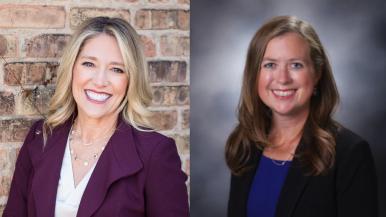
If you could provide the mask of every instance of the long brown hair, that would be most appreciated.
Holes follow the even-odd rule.
[[[292,16],[279,16],[273,18],[266,23],[257,31],[249,45],[244,71],[242,87],[238,110],[238,118],[239,122],[229,137],[226,144],[226,161],[233,174],[237,175],[241,175],[250,168],[248,164],[253,157],[253,151],[256,146],[260,150],[269,145],[268,136],[271,126],[272,112],[262,101],[257,94],[257,79],[259,75],[261,64],[268,42],[275,37],[291,32],[299,34],[310,46],[310,55],[316,72],[320,78],[316,88],[317,92],[312,96],[310,106],[310,112],[304,127],[302,140],[306,146],[301,149],[300,153],[297,152],[295,156],[307,170],[309,175],[318,175],[324,173],[333,166],[335,159],[335,134],[338,124],[332,119],[332,115],[339,100],[339,96],[333,76],[331,66],[318,36],[313,28],[309,23]]]

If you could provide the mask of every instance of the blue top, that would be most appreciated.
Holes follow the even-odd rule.
[[[280,161],[271,159],[262,155],[257,169],[255,175],[249,194],[248,202],[247,207],[247,217],[274,217],[275,215],[277,202],[291,163],[291,161]]]

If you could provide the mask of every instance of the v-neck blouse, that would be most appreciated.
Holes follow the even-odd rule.
[[[92,173],[95,167],[96,163],[94,165],[86,174],[78,184],[76,188],[73,176],[72,163],[69,146],[69,141],[67,141],[61,169],[59,182],[57,192],[55,210],[55,217],[76,217],[82,196],[88,183]]]

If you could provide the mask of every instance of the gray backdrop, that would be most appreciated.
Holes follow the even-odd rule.
[[[349,1],[323,0],[315,1],[297,0],[293,1],[263,0],[193,0],[191,4],[191,120],[191,217],[220,217],[226,215],[226,206],[228,195],[230,175],[224,160],[224,145],[228,135],[236,123],[235,111],[239,97],[242,73],[248,44],[256,30],[270,17],[278,15],[295,15],[310,22],[316,29],[328,53],[341,96],[341,103],[335,119],[363,137],[370,143],[377,166],[381,211],[381,216],[386,217],[386,62],[386,1],[381,0],[371,1]]]

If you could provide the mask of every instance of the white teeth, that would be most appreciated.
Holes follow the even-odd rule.
[[[92,91],[88,90],[87,89],[86,93],[89,98],[96,101],[104,101],[108,99],[111,95],[102,93],[96,93]]]
[[[273,90],[273,92],[275,95],[283,97],[291,95],[295,93],[295,90]]]

